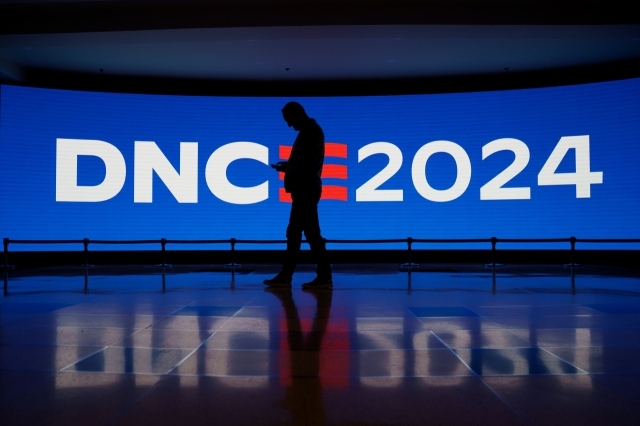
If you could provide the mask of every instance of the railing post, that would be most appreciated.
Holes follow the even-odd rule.
[[[498,239],[494,236],[495,237],[491,237],[492,251],[492,267],[494,268],[496,267],[495,256],[497,240]]]
[[[165,238],[161,238],[161,242],[162,260],[162,267],[165,267],[166,265],[166,240]]]
[[[8,251],[9,241],[8,237],[3,239],[4,257],[4,295],[7,296],[8,294]]]
[[[496,247],[498,239],[494,236],[495,237],[491,237],[491,242],[492,246],[491,251],[491,255],[492,259],[490,264],[486,264],[483,266],[493,268],[505,266],[502,264],[497,264],[496,261]]]
[[[498,239],[495,237],[491,237],[491,266],[495,268],[496,266],[496,244],[498,243]]]
[[[412,256],[411,258],[412,250],[413,237],[409,237],[406,239],[407,243],[407,257],[408,255],[407,263],[400,264],[401,268],[406,266],[408,268],[408,272],[410,275],[411,271],[411,267],[414,266],[419,266],[418,264],[412,263]]]
[[[231,244],[231,266],[232,278],[235,278],[235,248],[236,240],[235,238],[231,238],[230,242]]]
[[[84,267],[87,268],[89,267],[88,260],[88,249],[89,241],[91,241],[87,238],[85,238],[83,239],[84,251],[84,258],[85,260]]]
[[[154,267],[160,267],[164,268],[168,267],[171,268],[172,266],[171,264],[167,264],[166,261],[166,246],[167,242],[166,238],[162,238],[160,239],[161,247],[162,259],[162,263],[157,265],[154,265]]]
[[[8,252],[9,240],[8,238],[4,238],[3,240],[4,258],[4,267],[5,269],[8,268]]]
[[[408,268],[408,272],[410,275],[411,271],[412,259],[411,260],[412,241],[412,237],[408,237],[407,239],[408,249],[408,262],[407,260]]]
[[[505,265],[500,263],[496,263],[496,244],[498,244],[498,238],[494,237],[491,237],[491,263],[487,263],[483,266],[486,268],[497,268]]]
[[[575,251],[576,238],[575,236],[571,236],[570,238],[571,248],[571,267],[573,268],[575,265],[575,261],[574,257]]]
[[[578,239],[574,236],[569,237],[570,247],[570,263],[562,265],[565,267],[571,267],[569,268],[579,267],[580,265],[575,263],[575,247],[577,240]]]

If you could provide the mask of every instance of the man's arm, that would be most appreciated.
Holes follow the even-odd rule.
[[[297,139],[291,154],[287,171],[291,173],[304,175],[309,174],[314,174],[324,146],[324,136],[319,127],[317,129],[302,131]]]

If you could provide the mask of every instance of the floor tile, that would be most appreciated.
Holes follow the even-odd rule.
[[[4,313],[4,314],[0,312],[0,326],[10,325],[17,324],[26,320],[33,318],[34,316],[38,316],[38,314],[35,315],[31,314],[18,314]]]
[[[72,306],[72,304],[67,303],[45,302],[17,302],[15,303],[0,303],[0,313],[5,314],[44,314]]]
[[[192,426],[207,425],[248,425],[291,424],[291,418],[282,406],[285,399],[285,390],[280,384],[278,379],[247,377],[248,378],[188,377],[170,376],[165,377],[139,400],[114,420],[113,426],[136,425],[146,424],[153,425],[188,425]]]
[[[202,316],[168,316],[153,323],[148,329],[164,329],[187,330],[204,330],[213,332],[219,329],[230,318]]]
[[[583,267],[572,293],[567,270],[559,266],[506,265],[492,292],[492,275],[479,265],[467,265],[459,271],[415,274],[371,272],[372,266],[348,266],[323,297],[296,287],[284,293],[265,291],[261,281],[280,267],[269,265],[265,273],[230,276],[178,265],[167,277],[167,292],[160,292],[161,277],[155,267],[115,266],[92,269],[89,294],[82,294],[83,277],[77,268],[56,268],[53,280],[38,270],[14,271],[26,275],[10,283],[11,296],[0,299],[0,424],[158,424],[246,424],[251,426],[285,424],[381,425],[474,425],[635,424],[640,396],[640,273],[615,268]],[[313,265],[304,265],[295,283],[314,278]],[[99,275],[100,268],[109,269],[109,275]]]
[[[242,318],[236,317],[232,317],[219,329],[225,331],[279,331],[283,327],[293,327],[297,329],[289,328],[289,331],[297,331],[301,330],[310,331],[303,328],[305,324],[301,322],[300,324],[288,324],[280,318],[250,318],[246,317]],[[350,330],[349,320],[342,318],[330,318],[325,322],[308,322],[309,326],[313,327],[313,331],[338,331],[345,332]]]
[[[279,364],[281,360],[285,355],[278,351],[236,350],[201,350],[195,352],[170,373],[175,374],[222,376],[279,376]]]
[[[547,348],[547,350],[570,363],[590,373],[640,373],[640,348],[619,348],[604,347],[600,348]]]
[[[357,331],[412,331],[427,330],[427,328],[419,319],[411,317],[402,317],[396,318],[392,317],[382,318],[357,318],[352,322],[349,323],[349,329]]]
[[[60,372],[7,399],[0,400],[0,418],[4,424],[13,426],[28,425],[105,425],[108,420],[117,415],[158,380],[158,376],[78,373]]]
[[[357,352],[343,351],[332,352],[304,351],[271,351],[249,350],[197,350],[174,370],[170,374],[183,375],[239,376],[290,377],[350,377],[351,359]]]
[[[425,349],[446,348],[430,331],[402,332],[370,331],[350,332],[278,332],[256,331],[218,331],[211,338],[204,347],[208,349],[269,350],[315,350],[319,347],[323,351],[401,349]]]
[[[66,308],[59,311],[59,313],[67,315],[70,314],[106,314],[129,315],[150,315],[161,316],[168,315],[183,307],[185,305],[175,305],[153,304],[143,303],[145,304],[125,303],[81,303]]]
[[[360,377],[372,376],[376,377],[435,376],[448,376],[469,375],[473,373],[448,349],[434,349],[409,351],[411,350],[369,351],[354,352],[352,362],[358,366],[356,375]]]
[[[640,324],[628,319],[604,315],[606,316],[556,316],[534,317],[510,317],[494,316],[486,318],[506,328],[535,329],[581,328],[634,328],[640,330]]]
[[[192,352],[190,349],[161,349],[139,348],[115,347],[109,347],[70,366],[66,371],[89,372],[126,373],[153,374],[165,374]]]
[[[428,329],[436,331],[441,330],[469,330],[492,329],[498,329],[503,327],[490,320],[479,317],[460,317],[438,318],[425,318],[420,318],[420,322]]]
[[[117,328],[92,328],[70,327],[16,327],[4,326],[0,332],[0,344],[28,344],[53,345],[107,346],[115,343],[137,331],[133,329]]]
[[[42,380],[56,373],[48,371],[13,370],[0,370],[0,399],[5,399]]]
[[[235,315],[242,307],[209,306],[186,306],[171,314],[177,316],[206,316],[227,317],[231,317]]]
[[[208,349],[266,350],[326,351],[347,350],[352,346],[351,333],[335,332],[320,332],[316,331],[304,332],[297,331],[287,332],[245,331],[217,331],[204,347]]]
[[[623,314],[615,315],[621,318],[627,319],[632,321],[636,323],[640,323],[640,314],[634,313],[632,314]]]
[[[351,343],[352,341],[352,349],[357,350],[372,350],[411,349],[436,349],[445,348],[444,344],[432,333],[428,331],[405,331],[401,332],[369,331],[360,331],[352,334]]]
[[[479,315],[477,313],[473,312],[467,308],[458,306],[459,307],[446,307],[435,306],[431,307],[407,307],[416,317],[476,317]]]
[[[532,305],[510,306],[481,306],[473,307],[473,311],[484,316],[560,316],[567,315],[571,316],[582,315],[602,315],[604,312],[597,311],[588,307],[574,304],[563,304],[559,305]]]
[[[336,387],[323,387],[321,379],[299,378],[284,383],[280,379],[224,377],[166,377],[114,421],[114,425],[169,424],[210,425],[213,418],[220,424],[254,425],[280,424],[393,425],[453,425],[482,424],[520,426],[525,423],[518,417],[476,377],[434,378],[366,378],[364,382],[354,378]],[[454,409],[459,405],[465,409]]]
[[[28,370],[59,370],[97,351],[101,350],[101,347],[79,346],[51,346],[29,345],[2,345],[0,348],[0,368],[5,369]]]
[[[349,316],[349,310],[345,307],[331,307],[331,309],[325,312],[322,310],[319,311],[316,306],[297,306],[294,312],[285,310],[280,306],[244,306],[234,317],[289,317],[294,316],[300,318],[332,317],[335,318],[340,317],[345,318]]]
[[[250,305],[255,299],[257,295],[262,295],[263,288],[259,288],[254,291],[230,292],[219,293],[219,292],[200,297],[195,302],[194,300],[193,305],[202,306],[208,306],[233,307]]]
[[[612,386],[616,389],[628,395],[640,400],[640,374],[598,374],[593,376]]]
[[[633,425],[637,425],[640,418],[640,402],[621,393],[587,375],[564,376],[486,377],[482,379],[519,414],[533,426],[546,426]]]
[[[578,328],[576,329],[545,329],[541,330],[533,329],[513,329],[509,331],[533,343],[534,345],[548,347],[640,347],[640,332],[635,329],[600,329]]]
[[[145,329],[135,333],[114,344],[116,346],[122,346],[140,348],[196,348],[214,333],[206,330],[178,330],[156,329]]]
[[[492,329],[486,329],[484,330],[466,330],[434,331],[434,334],[449,347],[454,348],[485,348],[530,347],[531,343],[524,339],[515,335],[508,330]]]
[[[162,318],[150,315],[128,315],[106,314],[75,314],[51,313],[17,323],[13,325],[36,326],[65,327],[81,327],[116,328],[139,329],[147,327],[156,321]]]
[[[539,348],[510,348],[508,349],[456,349],[455,351],[460,358],[478,375],[528,375],[551,374],[576,374],[581,372],[566,362]]]
[[[623,303],[617,304],[598,303],[596,304],[589,304],[583,305],[589,308],[598,311],[608,314],[640,314],[640,305],[636,304]]]
[[[387,307],[378,307],[358,306],[349,310],[349,317],[369,318],[383,318],[390,317],[394,318],[403,317],[411,317],[413,316],[410,311],[403,306]]]

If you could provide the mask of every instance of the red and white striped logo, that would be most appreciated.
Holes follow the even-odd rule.
[[[326,164],[327,157],[347,158],[347,145],[328,141],[325,145],[325,161],[322,171],[321,179],[339,179],[346,180],[348,176],[348,170],[346,165],[334,164]],[[348,201],[348,192],[346,186],[334,185],[323,185],[321,199],[337,200],[344,201]],[[279,156],[281,160],[288,160],[291,154],[292,146],[279,145]],[[291,195],[285,192],[285,188],[279,188],[279,201],[284,202],[291,202]],[[280,172],[280,180],[284,180],[284,173]]]

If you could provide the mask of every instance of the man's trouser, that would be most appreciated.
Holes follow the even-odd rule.
[[[292,193],[292,203],[290,216],[286,234],[287,238],[287,246],[286,259],[282,269],[283,275],[292,276],[295,270],[301,246],[302,235],[303,231],[314,255],[317,265],[317,272],[319,277],[324,278],[331,278],[331,271],[326,252],[325,242],[321,235],[317,208],[321,193],[321,190],[302,193]]]

